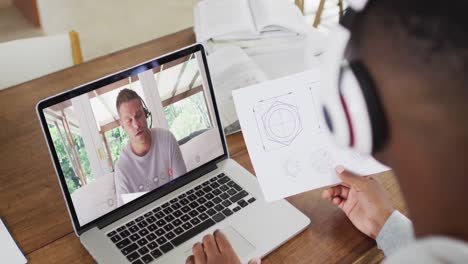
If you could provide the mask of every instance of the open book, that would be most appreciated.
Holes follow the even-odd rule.
[[[194,9],[194,28],[198,42],[210,39],[220,40],[260,38],[299,34],[305,34],[307,29],[305,21],[299,9],[291,2],[287,0],[205,0],[198,2]]]

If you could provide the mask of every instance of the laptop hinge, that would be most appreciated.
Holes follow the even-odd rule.
[[[216,164],[220,160],[213,160],[212,162],[194,170],[183,176],[167,184],[168,185],[159,190],[147,194],[139,198],[135,201],[127,204],[119,208],[114,212],[109,215],[97,223],[96,226],[101,229],[130,214],[154,201],[176,190],[198,178],[209,173],[210,172],[215,170],[218,168]]]

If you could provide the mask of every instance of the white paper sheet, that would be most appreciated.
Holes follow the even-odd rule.
[[[368,175],[384,171],[389,169],[376,161],[371,157],[345,150],[335,145],[330,137],[324,124],[320,110],[317,104],[317,95],[320,89],[319,76],[319,70],[312,70],[270,81],[233,91],[233,97],[243,134],[252,163],[262,190],[267,201],[272,201],[313,189],[340,182],[333,169],[338,165],[342,165],[346,168],[361,175]]]
[[[147,193],[148,192],[138,192],[134,193],[130,193],[122,194],[121,197],[124,204],[125,204]]]
[[[0,262],[3,263],[16,264],[20,264],[27,263],[27,261],[23,254],[18,247],[1,219],[0,220]]]

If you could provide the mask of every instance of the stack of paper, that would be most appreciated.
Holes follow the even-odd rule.
[[[0,263],[19,264],[23,264],[28,262],[18,247],[8,231],[2,220],[0,219]]]

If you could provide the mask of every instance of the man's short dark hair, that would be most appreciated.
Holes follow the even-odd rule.
[[[121,104],[136,99],[139,101],[141,106],[143,107],[143,106],[141,102],[142,99],[141,98],[135,91],[125,88],[126,89],[122,89],[119,93],[116,100],[116,108],[118,113],[120,114],[119,109]]]

